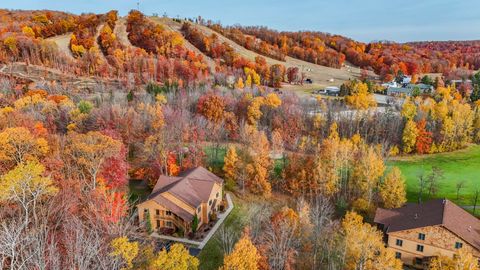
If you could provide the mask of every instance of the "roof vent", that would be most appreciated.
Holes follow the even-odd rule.
[[[467,230],[470,232],[472,231],[472,226],[469,226]]]
[[[418,215],[417,212],[414,216],[414,219],[418,219]]]

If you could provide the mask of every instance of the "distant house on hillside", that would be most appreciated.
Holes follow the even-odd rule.
[[[434,91],[433,86],[421,83],[417,84],[406,84],[405,86],[401,87],[388,87],[387,90],[387,95],[397,96],[401,95],[408,96],[412,96],[416,91],[418,95],[419,94],[426,94],[431,93]]]
[[[376,212],[374,221],[384,233],[388,248],[394,250],[397,258],[401,259],[404,264],[410,266],[421,269],[426,269],[430,260],[436,256],[442,255],[444,256],[453,257],[459,248],[463,248],[472,253],[475,257],[480,258],[480,222],[478,219],[450,201],[443,199],[438,199],[419,204],[411,203],[396,209],[386,209],[378,208]]]
[[[160,230],[181,231],[186,234],[192,231],[192,223],[196,218],[198,221],[198,227],[209,223],[213,214],[219,210],[222,203],[223,194],[222,190],[223,186],[223,180],[201,166],[182,173],[178,177],[160,176],[153,190],[148,199],[137,206],[139,215],[140,222],[145,222],[148,216],[153,229]]]

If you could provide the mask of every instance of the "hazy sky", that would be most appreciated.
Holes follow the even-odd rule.
[[[190,0],[186,1],[172,0],[140,0],[140,10],[146,14],[157,13],[161,15],[165,13],[171,17],[195,17],[199,15],[207,19],[218,21],[226,25],[238,24],[247,25],[263,25],[279,30],[314,30],[344,35],[361,41],[384,40],[391,40],[400,42],[422,40],[465,40],[480,39],[480,16],[478,11],[480,6],[480,0],[360,0],[286,0]],[[75,13],[90,12],[103,13],[114,8],[123,15],[137,6],[137,0],[0,0],[0,7],[12,9],[47,9],[67,11]]]

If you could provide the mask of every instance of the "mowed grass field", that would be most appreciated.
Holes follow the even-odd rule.
[[[473,195],[476,189],[480,189],[480,145],[473,145],[465,149],[454,152],[420,156],[400,157],[387,163],[389,167],[396,166],[400,168],[406,181],[407,189],[407,197],[409,201],[414,202],[418,200],[419,183],[418,179],[422,171],[428,176],[431,173],[433,165],[443,170],[443,176],[439,182],[439,188],[438,193],[433,197],[438,198],[447,198],[461,205],[473,205]],[[461,181],[465,181],[465,186],[460,193],[460,199],[457,201],[456,186]],[[424,200],[429,199],[424,196]]]

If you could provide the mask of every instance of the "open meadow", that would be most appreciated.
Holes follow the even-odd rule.
[[[465,149],[449,153],[444,153],[431,155],[402,157],[397,158],[388,162],[388,167],[395,166],[400,168],[405,179],[407,187],[407,199],[412,202],[418,201],[419,181],[419,177],[422,173],[426,176],[430,175],[434,166],[440,168],[443,172],[443,177],[440,178],[437,194],[431,197],[440,198],[444,197],[463,205],[472,205],[473,196],[476,189],[480,189],[480,146],[475,145]],[[464,182],[464,187],[460,189],[460,195],[457,201],[457,183]],[[424,200],[429,198],[424,196]]]

